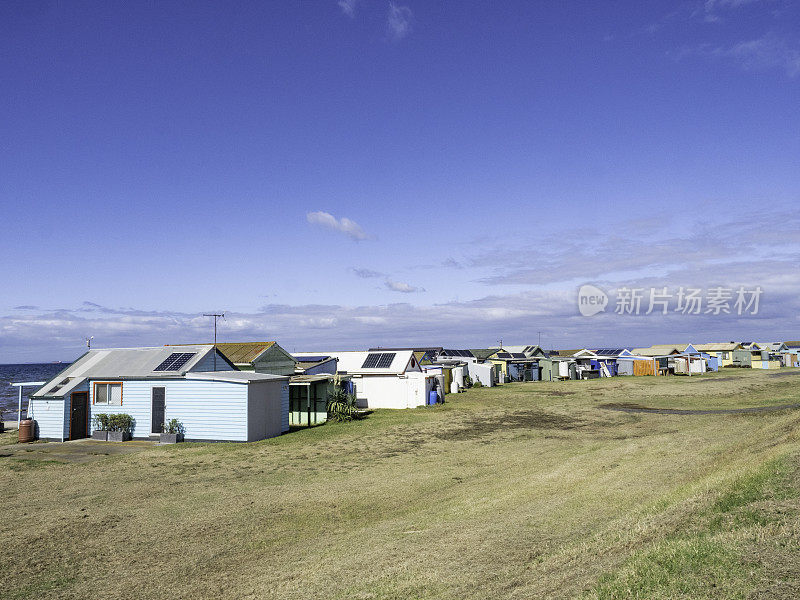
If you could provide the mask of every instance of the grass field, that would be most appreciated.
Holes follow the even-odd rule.
[[[167,447],[143,446],[131,454],[105,455],[89,442],[76,443],[81,462],[49,451],[67,444],[38,444],[45,449],[25,454],[19,446],[2,447],[0,598],[529,598],[533,597],[638,598],[795,598],[800,597],[800,410],[718,415],[675,415],[626,413],[604,409],[602,405],[623,403],[662,408],[732,408],[800,403],[800,369],[765,372],[734,370],[689,378],[622,378],[554,383],[522,383],[450,396],[445,406],[405,411],[378,411],[359,423],[326,425],[254,444],[186,444]]]

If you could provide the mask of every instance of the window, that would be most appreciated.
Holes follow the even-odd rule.
[[[122,406],[122,383],[111,383],[103,382],[103,383],[94,383],[94,404],[97,405]]]

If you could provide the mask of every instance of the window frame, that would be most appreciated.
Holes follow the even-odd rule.
[[[123,406],[123,382],[119,381],[97,381],[93,383],[92,405],[103,406]],[[109,387],[107,387],[113,385],[118,385],[120,388],[120,402],[118,405],[109,403],[110,398]],[[106,386],[107,392],[106,401],[103,403],[97,403],[97,392],[98,386]]]

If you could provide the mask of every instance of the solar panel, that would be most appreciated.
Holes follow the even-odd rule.
[[[376,368],[376,367],[381,356],[381,354],[377,353],[370,353],[367,357],[362,365],[362,368]]]
[[[512,353],[512,357],[515,358],[522,358],[522,359],[526,358],[526,355],[523,353]]]
[[[620,348],[600,348],[595,351],[596,354],[603,355],[618,355],[622,353],[624,349]]]
[[[177,371],[187,363],[190,359],[196,355],[196,353],[172,353],[161,363],[153,371]]]
[[[397,353],[384,353],[381,354],[377,364],[377,368],[389,368],[391,365]]]
[[[512,357],[511,353],[503,352],[497,353],[497,358],[504,358],[502,359],[512,358]]]
[[[369,353],[361,368],[389,368],[394,360],[396,353]]]

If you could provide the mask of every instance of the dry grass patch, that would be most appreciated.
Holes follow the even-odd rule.
[[[690,587],[691,594],[729,597],[761,590],[785,590],[787,578],[771,571],[790,573],[798,536],[792,525],[795,480],[787,475],[777,487],[763,479],[755,496],[736,483],[797,455],[800,410],[765,414],[684,416],[616,413],[597,408],[603,402],[662,403],[676,407],[761,405],[780,397],[799,399],[795,378],[768,378],[765,373],[735,371],[733,381],[693,378],[635,378],[577,382],[516,384],[451,396],[444,406],[403,411],[377,411],[364,421],[322,426],[254,444],[193,444],[146,448],[133,454],[102,457],[83,464],[40,464],[35,469],[14,470],[15,458],[0,458],[4,486],[0,495],[4,598],[162,597],[225,598],[440,598],[626,596],[643,573],[652,573],[654,594],[682,593],[675,581],[692,568],[702,583],[728,572],[731,583],[722,588]],[[759,576],[738,577],[740,567]],[[772,561],[753,561],[768,551]]]

